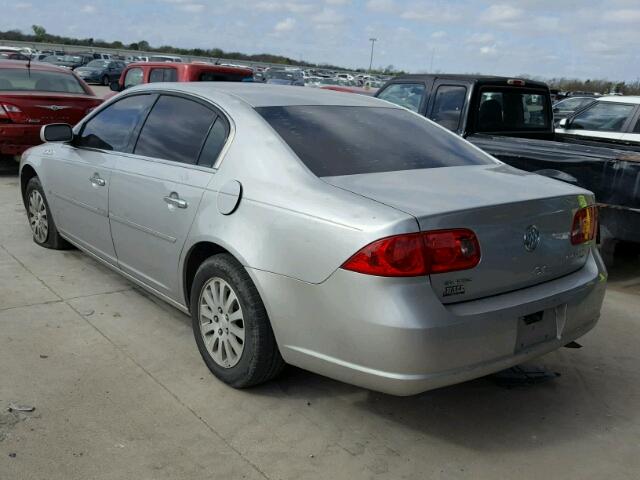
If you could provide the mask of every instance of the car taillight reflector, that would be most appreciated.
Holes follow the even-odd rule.
[[[480,249],[478,241],[474,233],[467,229],[452,229],[399,235],[388,237],[375,241],[364,247],[343,264],[340,268],[364,274],[391,277],[403,277],[428,275],[434,273],[442,273],[473,268],[480,262]]]
[[[0,103],[0,119],[7,119],[11,122],[18,123],[26,123],[27,117],[20,108],[14,105],[6,103]]]
[[[507,82],[508,85],[523,86],[524,86],[526,82],[524,80],[520,79],[508,79]]]
[[[574,216],[571,232],[571,243],[574,245],[578,245],[595,239],[597,234],[598,213],[595,204],[578,210]]]

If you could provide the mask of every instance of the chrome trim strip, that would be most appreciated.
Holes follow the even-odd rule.
[[[53,191],[53,195],[60,199],[68,202],[75,205],[88,210],[101,216],[108,217],[108,212],[102,209],[95,207],[89,205],[74,199],[58,193]]]
[[[117,222],[136,229],[174,244],[177,240],[177,238],[162,233],[154,230],[113,214],[108,214],[109,218]]]

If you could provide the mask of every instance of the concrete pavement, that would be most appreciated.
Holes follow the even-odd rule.
[[[396,398],[359,389],[291,367],[279,380],[251,390],[235,391],[215,379],[202,362],[193,340],[189,318],[145,293],[76,250],[60,252],[39,248],[33,243],[19,196],[17,178],[12,174],[0,176],[0,479],[198,479],[202,478],[261,479],[495,479],[636,479],[640,470],[640,270],[625,268],[608,293],[600,324],[581,341],[584,349],[563,349],[541,358],[540,363],[563,376],[542,385],[505,389],[486,378],[408,398]],[[7,412],[10,403],[35,405],[35,412]]]

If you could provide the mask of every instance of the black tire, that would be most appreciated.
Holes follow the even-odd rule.
[[[39,240],[32,228],[33,238],[34,242],[43,247],[58,250],[63,250],[73,248],[72,245],[62,238],[57,230],[54,220],[43,189],[38,177],[33,177],[28,181],[25,192],[25,204],[27,211],[27,216],[31,226],[32,216],[30,212],[30,199],[34,191],[38,192],[42,198],[47,219],[48,229],[46,236],[43,240]]]
[[[285,366],[277,345],[265,307],[255,286],[243,266],[229,254],[220,254],[209,258],[198,268],[193,282],[190,301],[193,331],[198,348],[207,366],[216,377],[235,388],[245,388],[263,383],[277,376]],[[233,289],[242,310],[244,333],[243,350],[238,361],[234,366],[226,367],[219,365],[208,351],[200,328],[200,301],[204,288],[210,280],[217,277],[225,281]]]
[[[101,82],[103,86],[108,86],[110,85],[110,81],[108,75],[107,77],[106,75],[102,77],[102,81]]]

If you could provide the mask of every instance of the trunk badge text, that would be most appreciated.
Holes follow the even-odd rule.
[[[529,252],[534,251],[538,246],[540,242],[540,233],[536,226],[532,225],[526,229],[523,239],[524,243],[524,248]]]
[[[57,111],[65,109],[70,108],[70,106],[50,105],[35,105],[38,107],[48,109],[53,111]]]

